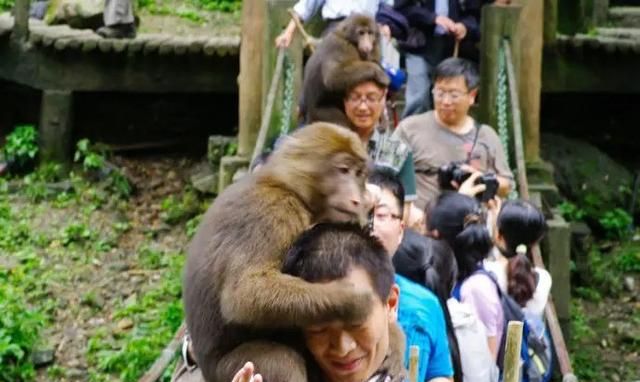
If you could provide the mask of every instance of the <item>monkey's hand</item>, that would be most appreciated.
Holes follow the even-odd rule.
[[[277,269],[261,269],[255,267],[241,273],[235,282],[229,282],[227,287],[222,290],[220,305],[225,322],[261,328],[278,328],[301,327],[314,323],[330,321],[338,319],[348,321],[361,321],[370,314],[373,295],[369,292],[355,290],[352,284],[340,281],[325,283],[309,283],[300,278],[284,274]]]

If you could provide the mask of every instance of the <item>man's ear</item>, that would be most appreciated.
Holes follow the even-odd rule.
[[[398,285],[394,283],[391,288],[389,295],[387,299],[387,311],[389,322],[396,322],[397,320],[398,309],[399,303],[399,299],[400,289]]]
[[[475,88],[469,92],[470,102],[470,106],[474,104],[477,97],[478,92],[478,88]]]
[[[440,239],[440,234],[438,230],[436,229],[432,229],[434,230],[428,230],[427,232],[427,236],[431,237],[435,239]]]

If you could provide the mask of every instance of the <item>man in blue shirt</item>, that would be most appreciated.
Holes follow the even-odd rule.
[[[400,290],[400,300],[398,314],[398,320],[406,336],[406,343],[405,362],[408,366],[409,347],[415,345],[419,347],[419,376],[418,381],[440,382],[451,381],[454,374],[447,334],[443,308],[435,294],[425,287],[410,280],[396,273],[395,280]],[[373,172],[370,178],[370,184],[378,186],[373,216],[373,235],[378,238],[389,254],[395,254],[403,239],[405,232],[402,220],[403,194],[402,186],[397,177],[387,170],[379,169]]]

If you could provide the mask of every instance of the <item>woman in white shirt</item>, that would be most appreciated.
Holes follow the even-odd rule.
[[[533,266],[532,249],[541,239],[546,231],[546,222],[543,213],[529,202],[522,200],[510,200],[503,203],[498,214],[494,231],[494,242],[499,253],[494,261],[485,261],[484,268],[494,273],[501,288],[509,294],[515,301],[521,305],[526,315],[542,319],[552,283],[550,274],[546,270]]]

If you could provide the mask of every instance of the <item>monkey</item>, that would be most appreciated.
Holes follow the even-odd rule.
[[[230,382],[234,374],[248,360],[252,360],[266,381],[307,381],[304,359],[296,349],[278,340],[285,338],[279,330],[302,327],[311,323],[334,319],[355,320],[368,316],[373,296],[359,292],[340,281],[323,284],[313,284],[280,272],[286,251],[301,232],[316,222],[327,221],[364,221],[366,215],[364,199],[367,164],[367,154],[357,135],[345,128],[327,123],[315,123],[298,130],[284,140],[259,171],[247,175],[220,194],[208,209],[189,247],[184,277],[184,302],[187,326],[192,342],[193,355],[206,381]]]
[[[381,59],[380,40],[380,32],[375,20],[368,16],[357,14],[353,14],[344,20],[324,38],[306,64],[304,72],[302,95],[300,102],[300,111],[306,123],[321,121],[329,122],[348,127],[352,126],[343,111],[343,99],[348,89],[366,80],[372,80],[385,86],[389,85],[389,78],[379,64]]]

